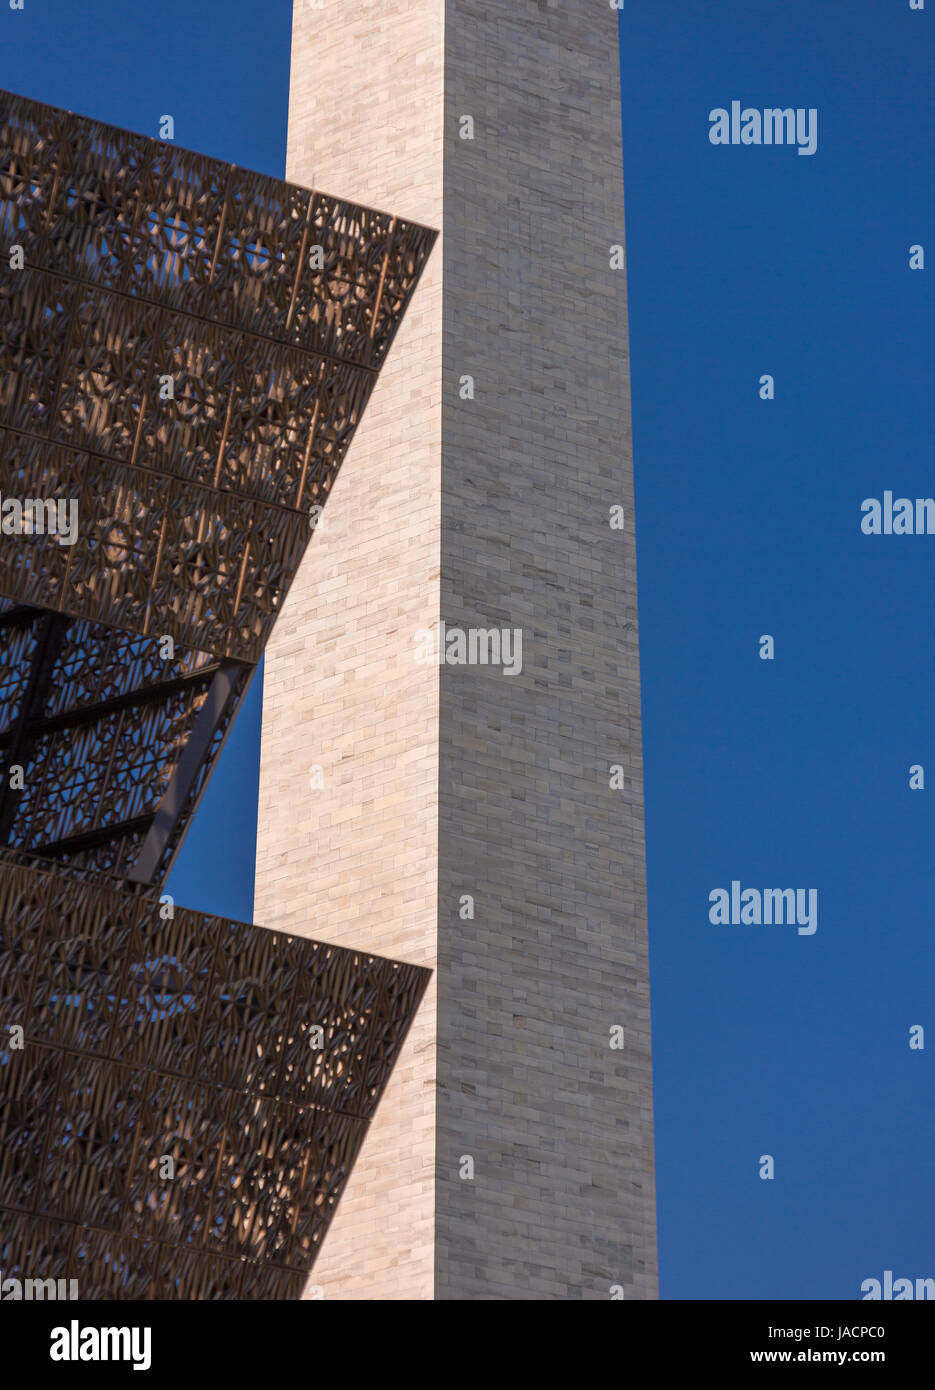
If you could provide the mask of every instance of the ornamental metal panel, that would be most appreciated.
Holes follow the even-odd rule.
[[[309,510],[324,504],[435,238],[430,229],[0,91],[0,498],[73,500],[77,507],[77,537],[65,546],[46,532],[21,530],[0,557],[0,593],[23,602],[145,634],[165,635],[214,655],[256,662],[310,537]]]
[[[0,845],[154,884],[164,881],[324,505],[436,235],[427,228],[0,91]],[[23,786],[14,785],[9,767],[22,768]],[[93,699],[83,689],[103,681]]]
[[[171,658],[163,658],[155,641],[45,610],[0,602],[0,843],[40,857],[154,883],[164,881],[253,674],[253,667],[179,647]],[[14,783],[13,768],[22,768],[21,788]]]
[[[80,1298],[298,1298],[429,977],[428,970],[179,908],[168,919],[157,895],[82,880],[82,875],[29,867],[4,854],[0,858],[0,1208],[0,1266],[8,1277],[76,1278]]]
[[[11,1278],[78,1278],[80,1298],[297,1298],[429,977],[424,970],[172,906],[152,889],[166,877],[311,535],[310,512],[324,504],[436,235],[427,229],[0,91],[0,1023],[0,1268]]]

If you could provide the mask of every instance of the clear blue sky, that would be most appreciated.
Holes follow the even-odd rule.
[[[935,537],[862,537],[859,505],[866,496],[933,496],[931,360],[935,263],[934,140],[930,113],[935,0],[917,14],[904,1],[815,4],[813,0],[628,0],[621,24],[645,752],[662,1296],[670,1298],[857,1298],[864,1277],[935,1276],[935,1205],[932,1200],[935,931],[931,907],[935,741],[930,713],[935,661],[930,611]],[[275,175],[283,174],[291,4],[286,0],[164,0],[156,7],[122,1],[27,0],[22,14],[0,5],[0,86],[154,135],[162,113],[174,115],[178,143]],[[170,885],[182,903],[246,918],[251,912],[260,701],[258,676]],[[810,158],[785,148],[711,146],[707,112],[736,98],[748,107],[817,107],[818,151]],[[807,938],[785,928],[711,926],[707,894],[737,878],[746,887],[817,887],[818,931]],[[925,243],[931,269],[910,272],[907,248]],[[925,765],[928,790],[909,791],[909,766]],[[909,1026],[927,1026],[926,1051],[909,1051]],[[760,374],[776,377],[776,400],[758,400]],[[758,659],[760,634],[775,636],[776,660]],[[762,1153],[775,1156],[776,1180],[758,1179]]]

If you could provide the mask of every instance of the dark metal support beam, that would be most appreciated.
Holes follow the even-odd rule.
[[[21,604],[16,604],[12,607],[0,612],[0,629],[10,626],[27,626],[38,619],[45,610]]]
[[[34,729],[37,736],[76,725],[86,726],[113,713],[141,705],[158,705],[171,696],[187,688],[207,683],[220,668],[219,663],[210,663],[196,670],[168,680],[138,687],[99,703],[77,706],[52,717],[36,721]]]
[[[244,670],[244,663],[232,660],[221,662],[213,677],[204,704],[199,712],[181,757],[155,813],[150,829],[144,841],[133,871],[129,876],[131,882],[151,883],[172,837],[173,831],[190,795],[209,752],[226,707]]]
[[[21,853],[39,858],[54,859],[62,855],[80,852],[130,835],[147,828],[153,820],[152,814],[145,814],[131,819],[113,823],[58,840],[20,850]]]

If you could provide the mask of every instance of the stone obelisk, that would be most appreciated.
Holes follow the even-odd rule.
[[[657,1297],[649,987],[617,13],[602,0],[295,0],[287,178],[441,229],[441,233],[266,652],[255,921],[426,966],[436,972],[311,1277],[326,1299],[625,1299]],[[439,659],[426,657],[427,633],[441,639]]]

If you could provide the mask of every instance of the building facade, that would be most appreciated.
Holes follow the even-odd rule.
[[[434,974],[314,1270],[326,1299],[625,1299],[657,1297],[650,1028],[638,657],[617,14],[599,0],[384,0],[380,5],[295,4],[287,173],[442,231],[266,652],[255,917],[301,935],[308,908],[318,939],[427,966]]]
[[[299,1296],[429,976],[426,969],[317,941],[307,907],[300,936],[178,908],[163,887],[436,236],[433,230],[0,91],[0,1079],[0,1268],[16,1280],[76,1280],[81,1299],[267,1299]]]

